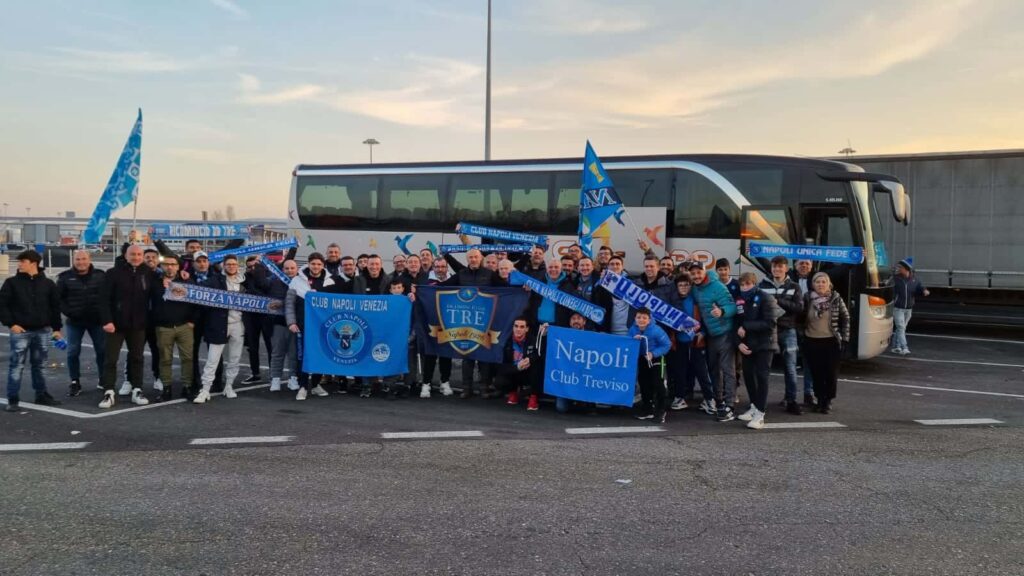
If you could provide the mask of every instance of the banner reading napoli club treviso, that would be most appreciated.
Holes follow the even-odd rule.
[[[413,305],[406,297],[389,295],[373,296],[329,294],[310,291],[305,296],[305,317],[303,369],[311,373],[350,376],[389,376],[402,374],[408,371],[408,340]]]
[[[631,407],[633,403],[640,341],[629,337],[556,327],[548,327],[545,355],[544,391],[551,395],[581,401]]]
[[[510,334],[513,322],[526,306],[529,296],[521,287],[452,287],[419,285],[417,289],[417,308],[420,320],[416,322],[417,337],[423,353],[440,356],[500,363],[503,359],[503,348]]]

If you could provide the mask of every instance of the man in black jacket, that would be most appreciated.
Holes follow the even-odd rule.
[[[497,274],[483,266],[483,254],[478,248],[467,251],[467,265],[459,270],[441,285],[450,286],[468,286],[485,287],[498,285]],[[488,364],[466,358],[462,358],[462,382],[463,390],[460,397],[467,400],[473,396],[474,380],[474,369],[479,363],[481,375],[484,380],[489,380]]]
[[[146,344],[146,330],[149,320],[149,306],[153,289],[158,277],[145,265],[143,247],[133,244],[126,249],[123,261],[107,272],[103,283],[99,305],[100,320],[106,333],[105,363],[101,380],[105,395],[98,407],[106,409],[114,406],[118,358],[122,345],[128,343],[128,381],[132,383],[131,402],[138,405],[145,405],[149,402],[142,393],[144,348]]]
[[[267,351],[268,362],[272,354],[272,340],[274,319],[272,315],[248,312],[243,314],[243,321],[245,332],[245,345],[248,350],[250,369],[250,376],[244,380],[242,384],[253,384],[261,381],[259,349],[261,338]],[[246,272],[247,292],[257,295],[267,296],[270,284],[270,273],[262,262],[259,256],[250,256],[246,262]]]
[[[7,412],[18,412],[21,381],[26,361],[30,364],[33,388],[36,394],[35,403],[45,405],[60,405],[46,390],[43,368],[51,339],[60,339],[61,320],[59,299],[56,285],[39,270],[41,256],[33,250],[27,250],[18,255],[18,273],[5,281],[0,289],[0,322],[10,328],[10,366],[7,389]]]
[[[771,277],[763,279],[758,287],[765,293],[771,295],[784,313],[777,321],[777,334],[780,352],[783,357],[785,368],[785,396],[783,401],[788,413],[799,415],[804,413],[797,400],[797,357],[799,346],[796,326],[803,313],[804,305],[803,293],[798,283],[789,276],[789,269],[787,257],[779,255],[771,259]],[[813,396],[813,389],[805,390],[805,395]]]
[[[171,400],[173,386],[172,373],[173,353],[176,345],[180,361],[180,371],[182,382],[182,398],[189,398],[193,393],[193,332],[198,312],[195,306],[189,303],[165,300],[164,295],[171,282],[188,283],[182,277],[180,259],[176,256],[166,256],[162,265],[164,277],[155,284],[151,299],[152,318],[160,352],[160,378],[163,382],[163,389],[156,402]]]
[[[69,396],[77,396],[81,393],[80,374],[80,358],[83,338],[87,332],[90,336],[95,352],[97,371],[102,371],[104,365],[105,349],[105,336],[99,316],[99,302],[101,289],[105,276],[104,271],[97,269],[92,265],[90,252],[84,250],[76,250],[73,256],[73,267],[59,274],[56,282],[61,311],[66,318],[64,329],[68,345],[67,352],[67,361],[70,379]]]
[[[529,337],[529,321],[524,315],[514,320],[511,337],[507,341],[503,351],[503,363],[498,366],[499,385],[507,394],[507,404],[515,406],[520,403],[520,394],[524,392],[528,394],[528,411],[535,411],[539,409],[539,396],[542,388],[543,372],[541,368],[541,355],[534,338]]]

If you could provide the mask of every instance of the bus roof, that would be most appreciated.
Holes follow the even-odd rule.
[[[834,170],[851,170],[849,164],[835,160],[807,157],[737,154],[698,154],[686,155],[665,155],[611,156],[601,158],[602,163],[687,161],[700,163],[729,161],[736,162],[766,162],[779,164],[804,166],[810,168]],[[458,168],[469,167],[478,168],[491,166],[497,168],[505,166],[554,165],[574,164],[581,165],[582,157],[563,158],[517,159],[482,161],[426,162],[338,164],[301,164],[295,167],[295,171],[340,170],[385,170],[399,168]]]

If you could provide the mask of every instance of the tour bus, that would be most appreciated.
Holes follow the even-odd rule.
[[[886,350],[892,331],[893,301],[891,243],[880,231],[883,218],[908,223],[911,202],[900,181],[890,176],[866,173],[856,165],[826,160],[772,156],[711,155],[607,157],[601,160],[628,212],[596,231],[593,250],[604,244],[626,257],[627,270],[639,271],[643,265],[639,239],[656,252],[678,261],[699,260],[709,268],[722,256],[733,262],[733,275],[748,269],[770,274],[768,260],[746,257],[748,242],[862,247],[865,256],[861,265],[816,263],[815,270],[827,271],[851,310],[852,356],[870,359]],[[581,158],[470,162],[336,165],[298,165],[293,172],[288,224],[299,241],[299,260],[335,241],[346,255],[379,254],[389,268],[391,257],[463,242],[481,243],[479,238],[460,238],[455,229],[460,222],[548,235],[550,255],[561,255],[576,241],[582,169]]]

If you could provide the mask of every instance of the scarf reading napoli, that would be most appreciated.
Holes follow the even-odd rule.
[[[349,376],[392,376],[407,373],[408,343],[413,304],[406,297],[389,295],[371,296],[331,294],[310,291],[305,296],[305,324],[303,342],[303,370],[312,373]]]
[[[417,307],[419,319],[416,323],[418,346],[426,354],[498,363],[502,362],[503,349],[511,332],[512,323],[528,304],[529,294],[520,287],[452,287],[419,285],[417,289]]]

